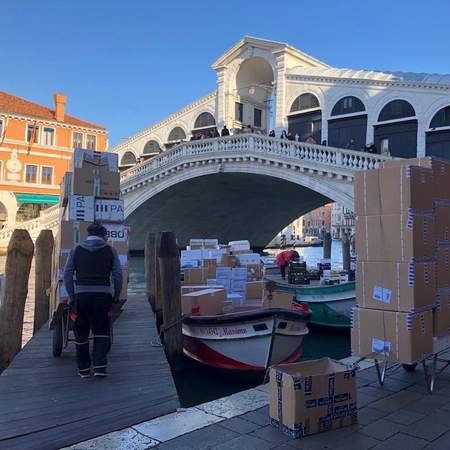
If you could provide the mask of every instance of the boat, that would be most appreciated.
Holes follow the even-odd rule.
[[[303,353],[302,340],[308,333],[307,323],[309,318],[309,311],[300,310],[296,311],[275,308],[259,309],[239,311],[215,316],[196,316],[192,315],[184,316],[182,322],[184,352],[187,357],[208,366],[223,369],[230,369],[237,372],[264,372],[273,364],[297,362]]]
[[[356,302],[355,291],[355,281],[350,281],[332,285],[324,285],[314,284],[315,280],[311,280],[311,284],[307,285],[296,285],[290,284],[280,278],[266,275],[266,278],[275,281],[277,290],[292,292],[297,302],[307,303],[311,312],[310,323],[314,325],[326,326],[327,327],[349,329],[351,326],[351,311]]]
[[[301,240],[299,240],[295,242],[295,246],[293,247],[299,247],[301,248],[306,247],[319,247],[323,246],[323,240],[315,236],[306,236]]]

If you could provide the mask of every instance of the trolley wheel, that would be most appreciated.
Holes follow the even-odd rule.
[[[60,357],[62,352],[63,346],[63,332],[62,321],[58,321],[58,323],[55,323],[52,330],[52,348],[53,356],[56,357]]]
[[[402,366],[404,370],[411,373],[415,371],[417,364],[418,363],[413,363],[415,364],[403,364]]]

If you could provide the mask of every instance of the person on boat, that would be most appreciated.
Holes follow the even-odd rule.
[[[103,377],[107,376],[107,354],[110,344],[110,318],[113,301],[118,302],[122,286],[122,273],[119,258],[116,250],[107,244],[107,231],[104,226],[93,223],[88,226],[87,231],[88,236],[86,240],[72,249],[66,264],[64,274],[64,283],[69,296],[69,302],[72,312],[71,317],[75,319],[74,326],[78,372],[81,378],[88,378],[91,373],[91,360],[89,348],[89,335],[91,328],[94,339],[92,361],[92,368],[95,377]],[[111,290],[110,279],[112,275],[113,285]]]
[[[287,250],[279,253],[276,257],[276,263],[279,268],[280,268],[281,278],[284,279],[286,278],[286,270],[289,266],[289,264],[293,261],[298,261],[300,256],[299,255],[297,251],[291,250]]]

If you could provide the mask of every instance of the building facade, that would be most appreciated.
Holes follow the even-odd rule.
[[[331,232],[331,217],[332,203],[325,205],[310,212],[302,216],[303,226],[303,236],[314,236],[322,238],[324,232]]]
[[[338,203],[333,203],[331,211],[331,233],[333,239],[341,239],[345,233],[350,237],[355,233],[355,216],[354,212],[343,206]]]
[[[58,202],[62,177],[69,168],[69,164],[74,148],[80,147],[96,150],[106,150],[108,145],[106,128],[71,116],[65,113],[67,98],[61,94],[54,94],[54,109],[49,108],[4,92],[0,92],[0,224],[19,222],[37,217],[40,210]]]
[[[333,68],[321,61],[296,49],[288,44],[245,36],[211,65],[217,76],[217,87],[215,91],[186,106],[168,117],[127,139],[113,149],[119,153],[122,167],[126,168],[168,149],[179,142],[220,130],[225,125],[232,131],[248,126],[262,133],[274,128],[278,137],[282,130],[288,130],[300,140],[356,150],[366,150],[398,157],[410,157],[431,155],[450,157],[450,75],[422,74]]]

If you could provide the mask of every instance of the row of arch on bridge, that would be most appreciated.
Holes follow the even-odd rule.
[[[392,156],[409,158],[417,156],[418,130],[418,120],[415,109],[409,101],[402,99],[395,99],[383,105],[373,126],[373,143],[378,153],[386,152]],[[368,132],[368,116],[367,109],[363,101],[355,96],[346,96],[337,101],[332,108],[328,122],[327,145],[344,148],[351,146],[354,150],[360,150],[365,146]],[[288,129],[293,134],[298,134],[301,142],[311,137],[318,143],[322,142],[322,110],[318,97],[311,93],[304,93],[296,98],[291,105],[288,117]],[[429,129],[425,132],[426,154],[450,158],[450,105],[442,108],[431,117],[427,118]]]
[[[213,115],[209,112],[203,112],[199,114],[194,122],[193,128],[191,131],[191,135],[202,135],[209,136],[211,132],[216,132],[216,121]],[[187,139],[187,132],[179,126],[175,126],[169,133],[165,144],[164,145],[164,149],[168,149],[174,145]],[[152,157],[162,152],[163,150],[158,141],[154,139],[150,139],[144,146],[142,154],[142,158],[146,159],[147,158]],[[136,155],[132,151],[128,151],[123,154],[120,163],[121,167],[130,167],[137,163]]]
[[[374,126],[374,145],[379,153],[388,151],[391,156],[402,157],[415,157],[417,153],[417,137],[418,129],[416,112],[412,104],[405,100],[397,99],[385,104],[378,115],[377,122]],[[346,96],[341,99],[333,106],[328,124],[328,145],[344,148],[350,145],[356,150],[362,149],[366,143],[368,125],[367,116],[367,110],[362,100],[354,96]],[[306,141],[310,136],[318,143],[322,142],[322,109],[318,99],[313,93],[304,93],[296,98],[292,104],[288,116],[288,130],[293,134],[299,134],[299,141]],[[441,109],[429,118],[429,129],[426,133],[426,154],[444,157],[450,157],[450,105]],[[216,122],[214,116],[209,112],[202,112],[196,119],[191,133],[207,135],[216,129]],[[168,135],[167,143],[163,146],[167,149],[179,142],[187,139],[187,132],[179,126],[175,126]],[[151,139],[145,144],[142,154],[143,158],[153,157],[163,151],[158,141]],[[121,167],[130,167],[137,163],[137,157],[132,151],[126,151],[121,157]]]

